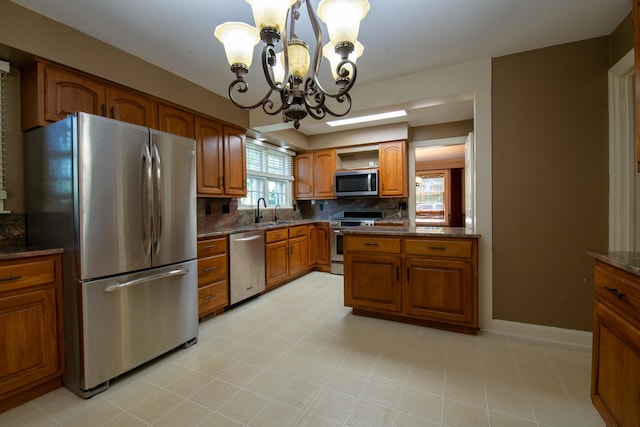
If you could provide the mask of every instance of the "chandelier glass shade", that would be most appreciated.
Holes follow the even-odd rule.
[[[368,0],[321,0],[316,13],[327,26],[330,41],[323,47],[321,26],[309,0],[245,0],[251,5],[256,26],[235,22],[228,22],[215,27],[215,37],[224,44],[226,56],[235,78],[228,87],[229,99],[237,106],[244,109],[254,109],[260,107],[270,116],[282,113],[284,122],[292,121],[295,128],[299,129],[299,121],[308,115],[319,121],[328,115],[341,118],[351,110],[351,99],[349,92],[355,82],[357,75],[356,60],[365,50],[357,40],[360,24],[369,10]],[[245,78],[251,65],[254,47],[261,40],[263,44],[261,60],[264,76],[269,88],[263,98],[254,104],[245,105],[238,101],[238,97],[248,91],[249,86]],[[296,36],[295,27],[304,3],[313,31],[315,47],[311,56],[308,44]],[[333,92],[325,90],[319,79],[319,75],[323,54],[329,61],[336,87]],[[330,97],[340,109],[331,108],[325,103]],[[289,31],[284,30],[289,23]]]

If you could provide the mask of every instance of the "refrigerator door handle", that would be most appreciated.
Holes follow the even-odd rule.
[[[186,275],[190,271],[185,269],[177,269],[166,272],[131,280],[122,283],[118,283],[109,286],[104,289],[103,292],[108,293],[116,291],[133,286],[141,284],[147,282],[169,277]]]
[[[142,162],[143,166],[142,170],[144,175],[143,182],[143,210],[144,246],[145,254],[148,258],[150,256],[153,238],[153,215],[151,199],[151,195],[153,190],[152,183],[152,163],[151,154],[148,145],[144,145],[142,153]]]
[[[163,196],[161,172],[161,158],[157,146],[153,144],[153,149],[152,153],[153,159],[154,174],[155,194],[154,192],[155,200],[155,231],[154,254],[158,254],[159,250],[163,227],[162,209],[163,201]]]

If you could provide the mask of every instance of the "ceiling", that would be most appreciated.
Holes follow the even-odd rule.
[[[631,10],[631,2],[626,0],[370,0],[371,9],[361,25],[359,40],[365,47],[364,55],[358,59],[358,85],[380,82],[391,78],[482,58],[493,57],[610,34]],[[16,3],[103,41],[225,97],[232,78],[222,45],[213,37],[213,30],[218,24],[228,21],[241,21],[254,24],[250,6],[243,0],[55,0],[11,0]],[[469,119],[473,117],[473,104],[471,96],[461,99],[427,102],[425,107],[395,105],[388,108],[406,107],[410,109],[408,118],[400,119],[416,126]],[[260,69],[259,50],[257,46],[251,75],[259,99],[266,90],[259,80],[263,78]],[[337,130],[307,118],[302,123],[301,131],[307,135]],[[300,37],[308,41],[312,39],[308,23],[304,18],[296,28]],[[315,6],[319,0],[310,0]]]

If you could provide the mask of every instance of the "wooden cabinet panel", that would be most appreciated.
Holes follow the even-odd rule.
[[[107,87],[106,92],[107,115],[111,118],[122,121],[147,127],[155,128],[155,114],[153,101],[148,97],[136,93],[132,91],[115,88]]]
[[[314,151],[314,165],[313,169],[314,179],[314,198],[320,199],[335,198],[334,185],[334,179],[336,168],[336,152],[334,149]]]
[[[62,276],[60,255],[46,255],[42,256],[0,261],[0,341],[2,350],[0,350],[0,413],[61,386],[60,378],[64,371],[64,342],[62,310]]]
[[[316,268],[321,271],[330,272],[330,230],[329,225],[325,223],[316,224],[316,232],[317,242],[316,246],[317,250],[316,257],[317,257],[316,264]]]
[[[215,121],[200,117],[196,117],[196,133],[197,191],[198,195],[209,195],[218,196],[224,194],[223,178],[224,174],[224,139],[222,125]]]
[[[410,258],[406,258],[405,263],[406,278],[404,289],[404,295],[405,313],[411,315],[437,321],[454,322],[463,324],[473,322],[475,314],[472,291],[468,284],[473,281],[472,263],[461,260]]]
[[[223,236],[214,238],[199,240],[197,243],[197,248],[198,258],[197,262],[198,274],[198,316],[201,317],[214,312],[220,311],[229,304],[229,292],[228,285],[229,281],[228,252],[228,240],[227,236]]]
[[[286,228],[283,228],[275,230],[270,230],[266,231],[265,236],[265,241],[266,243],[270,243],[285,240],[288,238],[288,229]]]
[[[101,84],[87,78],[49,66],[45,66],[44,71],[45,100],[44,117],[47,122],[54,122],[63,119],[68,115],[78,111],[86,112],[91,114],[104,115],[105,103],[105,87]]]
[[[401,254],[401,238],[391,238],[367,236],[351,236],[344,241],[344,251],[355,251],[377,253]]]
[[[407,164],[406,143],[403,141],[380,143],[379,148],[380,192],[379,197],[408,197],[407,174]]]
[[[294,159],[294,170],[295,174],[294,189],[294,199],[313,199],[313,181],[314,177],[313,162],[313,153],[308,152],[306,153],[301,153],[296,155]]]
[[[473,246],[472,242],[468,240],[461,240],[441,239],[437,240],[423,239],[407,239],[405,241],[405,250],[407,255],[423,255],[441,257],[453,257],[468,258],[472,256]]]
[[[606,422],[610,426],[640,426],[640,405],[638,400],[640,396],[640,333],[640,324],[630,322],[604,304],[597,301],[594,306],[594,330],[592,388],[592,401]]]
[[[316,225],[312,224],[307,226],[308,254],[308,269],[314,268],[317,262],[317,253],[318,249],[317,238],[317,230]]]
[[[173,134],[183,136],[189,138],[195,138],[195,116],[190,112],[164,104],[158,104],[158,124],[159,130]]]
[[[290,227],[288,230],[288,236],[291,240],[291,238],[302,237],[307,235],[307,226],[302,226]]]
[[[400,283],[400,276],[401,258],[396,256],[354,254],[345,256],[345,283],[349,282],[350,286],[345,286],[345,305],[365,309],[382,310],[394,313],[402,312],[402,291]]]
[[[289,251],[288,240],[282,240],[277,242],[267,244],[265,249],[266,285],[267,289],[281,283],[289,277],[288,271]]]
[[[307,271],[308,257],[307,239],[306,234],[302,237],[297,237],[289,240],[289,276],[297,275],[303,272]]]
[[[224,126],[224,174],[223,179],[225,195],[232,197],[245,197],[247,193],[246,184],[246,167],[245,156],[246,150],[245,135],[245,131],[240,129]]]
[[[299,200],[310,199],[331,199],[335,198],[334,185],[334,178],[336,167],[336,149],[330,149],[298,154],[294,159],[295,170],[294,198]]]

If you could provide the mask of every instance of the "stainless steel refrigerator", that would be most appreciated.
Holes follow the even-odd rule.
[[[27,133],[25,141],[28,245],[63,247],[63,284],[66,362],[63,384],[82,397],[89,397],[107,388],[110,380],[174,348],[196,343],[198,330],[196,240],[195,141],[142,127],[84,113],[77,113],[63,120]]]

